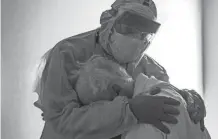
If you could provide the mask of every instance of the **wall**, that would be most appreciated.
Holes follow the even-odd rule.
[[[42,131],[43,123],[40,116],[41,112],[37,108],[33,107],[33,103],[38,97],[30,91],[33,79],[33,73],[36,62],[45,51],[54,46],[57,42],[66,37],[98,27],[99,23],[99,18],[102,11],[110,7],[110,4],[115,0],[91,0],[93,1],[82,0],[78,1],[68,0],[63,1],[59,0],[37,0],[33,1],[25,0],[2,0],[2,82],[2,139],[38,139]],[[178,0],[179,4],[175,8],[179,10],[173,14],[163,23],[162,27],[153,44],[149,49],[148,53],[160,62],[167,70],[171,78],[171,82],[179,87],[193,88],[201,92],[201,88],[200,49],[199,9],[197,0],[192,1],[184,4],[182,0]],[[179,5],[183,3],[183,7],[179,8]]]
[[[204,47],[204,54],[205,60],[204,58],[205,79],[204,83],[205,89],[205,97],[207,109],[206,125],[208,129],[210,132],[212,139],[216,139],[218,138],[218,134],[217,130],[218,126],[218,108],[217,110],[218,102],[218,72],[217,74],[218,68],[218,61],[217,63],[218,55],[218,18],[217,13],[218,15],[218,10],[217,5],[218,7],[218,1],[216,0],[212,0],[208,1],[204,0],[203,3],[203,8],[204,12],[203,16],[204,20],[203,25]]]
[[[201,62],[202,58],[201,51],[201,10],[199,0],[176,0],[173,8],[169,11],[168,16],[164,21],[164,22],[152,45],[149,48],[147,53],[156,59],[159,63],[165,67],[167,71],[170,76],[170,82],[180,88],[185,88],[194,89],[202,95],[202,70],[201,66],[202,66]]]

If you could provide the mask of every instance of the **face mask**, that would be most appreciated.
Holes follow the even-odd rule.
[[[125,36],[119,33],[117,33],[114,29],[114,32],[111,37],[111,41],[110,45],[111,51],[114,57],[118,62],[123,63],[127,63],[134,62],[141,57],[141,56],[147,47],[148,45],[148,43],[147,43],[142,40],[137,39],[130,36]]]

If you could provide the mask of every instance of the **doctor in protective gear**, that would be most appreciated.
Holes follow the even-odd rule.
[[[147,96],[131,98],[123,96],[117,96],[111,101],[105,100],[94,102],[88,105],[83,104],[80,99],[78,94],[75,90],[75,84],[77,80],[76,72],[80,69],[79,63],[85,62],[94,55],[100,55],[114,61],[122,66],[134,79],[141,73],[145,74],[149,77],[153,76],[157,79],[162,81],[169,82],[169,77],[165,69],[149,56],[145,54],[145,52],[159,28],[161,24],[156,21],[157,17],[157,10],[155,4],[152,0],[116,0],[112,5],[110,9],[102,13],[100,19],[101,27],[94,30],[79,34],[65,39],[59,42],[42,57],[42,61],[39,67],[39,71],[34,92],[38,93],[39,97],[38,101],[33,104],[43,111],[43,118],[45,122],[44,128],[40,139],[101,139],[120,138],[122,134],[130,129],[135,125],[139,123],[151,124],[164,133],[169,134],[169,129],[162,123],[177,124],[176,116],[179,115],[179,111],[176,107],[180,105],[179,101],[167,97],[157,96]],[[186,98],[194,98],[192,103],[200,107],[186,107],[192,121],[196,123],[201,123],[201,130],[204,131],[204,126],[203,121],[206,113],[204,104],[200,96],[192,95],[193,90],[184,89],[179,92],[188,104],[189,102]],[[160,88],[151,93],[155,94],[161,92]],[[111,91],[121,91],[112,87]],[[168,111],[161,111],[166,108]]]

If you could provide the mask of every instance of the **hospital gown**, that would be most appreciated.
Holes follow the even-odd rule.
[[[187,105],[183,98],[173,89],[169,83],[163,82],[158,80],[153,77],[149,78],[145,75],[144,74],[140,74],[137,78],[136,80],[134,93],[134,97],[140,95],[150,95],[147,93],[140,93],[143,92],[148,92],[149,88],[158,87],[162,88],[161,89],[161,93],[157,94],[157,96],[164,96],[173,98],[179,101],[180,101],[180,107],[179,105],[180,114],[181,115],[177,116],[178,122],[176,125],[166,124],[165,125],[170,129],[171,133],[169,134],[165,134],[153,126],[148,124],[143,124],[137,125],[124,135],[123,136],[124,139],[210,139],[210,136],[207,130],[206,128],[203,132],[202,132],[199,124],[194,124],[191,120],[187,111]]]

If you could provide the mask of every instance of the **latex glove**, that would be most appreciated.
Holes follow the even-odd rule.
[[[177,115],[179,115],[179,110],[175,107],[173,106],[177,106],[180,105],[180,102],[171,98],[161,96],[156,96],[148,95],[144,96],[137,96],[134,98],[129,100],[130,108],[137,119],[138,119],[139,123],[143,123],[150,124],[154,126],[163,132],[169,135],[170,131],[162,122],[170,123],[171,124],[175,124],[178,122],[176,118],[174,117]],[[152,89],[150,94],[156,94],[161,91],[160,90],[159,88]]]

